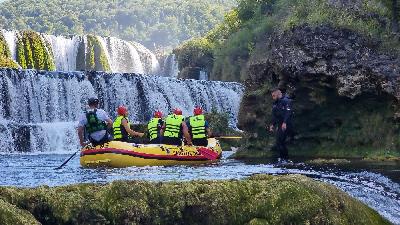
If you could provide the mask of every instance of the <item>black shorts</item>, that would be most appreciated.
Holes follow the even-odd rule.
[[[162,140],[162,144],[175,145],[179,146],[182,145],[182,142],[180,138],[179,138],[163,137]]]
[[[93,146],[100,145],[104,144],[105,143],[113,140],[111,136],[107,131],[106,133],[101,140],[97,141],[90,137],[90,134],[89,136],[89,140],[92,144]]]
[[[154,140],[149,141],[150,144],[161,144],[162,142],[161,143],[161,138],[157,137],[159,138],[152,139]]]
[[[207,138],[204,138],[200,139],[194,139],[192,140],[192,144],[195,146],[206,146],[204,147],[208,146],[208,140]]]

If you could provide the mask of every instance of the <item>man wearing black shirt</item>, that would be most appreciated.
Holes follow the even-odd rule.
[[[292,128],[292,124],[291,117],[292,117],[291,100],[287,96],[283,96],[282,92],[278,89],[274,89],[271,94],[274,101],[272,108],[272,119],[268,129],[272,132],[275,132],[276,142],[276,148],[279,152],[279,157],[283,160],[288,160],[288,150],[286,146],[286,139],[288,135]]]

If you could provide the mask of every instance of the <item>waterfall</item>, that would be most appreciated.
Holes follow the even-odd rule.
[[[148,49],[139,43],[135,42],[131,42],[132,44],[137,50],[140,56],[140,58],[143,63],[145,67],[145,74],[158,74],[160,71],[160,66],[158,61],[155,55]]]
[[[117,73],[130,73],[149,74],[154,75],[159,73],[159,63],[155,55],[148,49],[139,43],[126,41],[113,37],[107,37],[95,36],[99,42],[104,51],[105,57],[111,68],[111,72]],[[46,42],[45,46],[47,49],[47,42],[52,51],[50,55],[53,57],[57,71],[75,71],[78,69],[85,70],[85,59],[89,53],[87,47],[88,45],[87,36],[56,36],[48,34],[39,34],[42,42]],[[2,33],[11,52],[12,58],[16,62],[18,31],[12,31],[0,30]],[[96,55],[95,58],[98,59],[102,56]],[[80,62],[83,66],[77,66]],[[79,48],[81,44],[83,48]]]
[[[179,72],[178,61],[177,63],[175,54],[169,54],[164,60],[163,66],[163,70],[162,75],[167,77],[171,77],[175,78],[178,77]]]
[[[70,38],[61,36],[56,36],[52,35],[44,34],[44,38],[50,43],[56,66],[57,71],[76,71],[76,60],[80,38],[76,36]]]
[[[76,133],[77,122],[81,114],[85,110],[88,97],[95,95],[99,97],[102,108],[106,110],[113,119],[116,115],[115,110],[118,105],[123,104],[128,107],[130,120],[139,123],[146,123],[151,117],[154,110],[161,110],[166,116],[174,107],[180,107],[186,116],[190,116],[195,105],[202,106],[205,111],[209,113],[212,109],[227,113],[230,118],[230,124],[235,127],[243,90],[243,85],[236,83],[210,81],[180,80],[166,77],[148,76],[134,74],[120,73],[88,72],[54,72],[27,70],[0,69],[0,152],[36,152],[40,151],[47,152],[70,152],[79,148]]]
[[[17,43],[16,44],[17,35],[15,31],[9,31],[3,30],[2,33],[6,41],[8,46],[11,53],[12,59],[16,62]]]
[[[99,37],[98,38],[104,49],[107,53],[106,54],[108,60],[111,68],[111,71],[116,72],[120,72],[135,73],[144,74],[145,72],[143,68],[142,62],[138,53],[136,49],[133,45],[126,41],[111,37],[107,38]]]
[[[208,75],[206,71],[201,70],[199,74],[199,80],[208,80]]]

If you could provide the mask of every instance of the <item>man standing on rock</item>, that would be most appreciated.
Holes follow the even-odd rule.
[[[291,119],[292,114],[291,107],[291,100],[287,96],[283,96],[282,92],[278,89],[274,89],[271,94],[274,101],[272,108],[272,119],[270,124],[268,128],[270,132],[275,132],[276,141],[275,145],[276,149],[279,153],[280,160],[279,161],[288,159],[288,150],[286,146],[286,139],[292,131],[292,123]]]

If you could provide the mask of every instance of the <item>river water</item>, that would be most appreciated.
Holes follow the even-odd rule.
[[[227,179],[242,179],[255,174],[302,174],[317,180],[332,184],[365,203],[379,212],[383,216],[395,224],[400,224],[400,165],[395,163],[389,164],[378,164],[355,162],[348,166],[310,166],[300,162],[289,165],[279,165],[270,161],[247,163],[228,158],[233,152],[224,152],[221,161],[214,164],[198,166],[145,167],[136,167],[117,169],[84,169],[80,167],[79,157],[74,158],[63,168],[59,170],[53,170],[70,156],[70,154],[47,154],[41,153],[37,154],[3,154],[0,158],[0,172],[2,176],[0,186],[35,187],[42,185],[57,186],[80,183],[105,183],[117,180],[176,181],[186,181],[204,179],[222,180]]]

